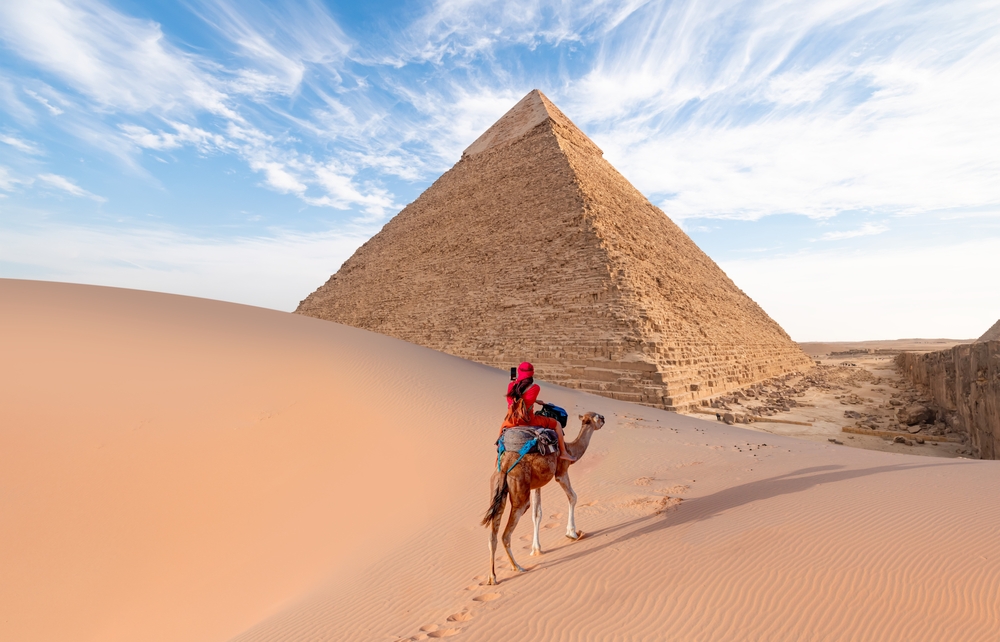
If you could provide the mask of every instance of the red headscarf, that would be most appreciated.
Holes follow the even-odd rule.
[[[517,373],[517,377],[516,381],[518,382],[533,376],[534,370],[533,365],[529,362],[523,362],[518,366]]]

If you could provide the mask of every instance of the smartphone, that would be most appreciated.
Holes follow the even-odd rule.
[[[510,367],[510,380],[512,381],[516,380],[517,374],[517,367]]]

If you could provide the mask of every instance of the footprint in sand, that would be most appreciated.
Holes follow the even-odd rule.
[[[558,525],[555,523],[548,523],[543,526],[544,529],[549,529],[554,528]]]
[[[450,622],[465,622],[470,620],[473,618],[473,614],[468,611],[465,611],[451,615],[446,619]]]
[[[434,624],[423,625],[420,630],[421,632],[409,639],[414,640],[422,640],[430,638],[434,639],[439,638],[450,637],[461,632],[461,630],[456,628],[441,628]]]
[[[473,598],[474,601],[481,602],[488,602],[493,601],[500,598],[502,594],[496,593],[484,593]]]
[[[642,476],[644,477],[637,478],[634,482],[635,485],[642,486],[650,485],[654,478],[647,476]]]

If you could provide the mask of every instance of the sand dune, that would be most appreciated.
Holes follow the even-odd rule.
[[[389,338],[305,317],[206,300],[96,287],[0,280],[0,552],[0,640],[382,640],[451,637],[473,640],[943,640],[993,640],[1000,634],[999,463],[986,461],[942,460],[859,450],[758,433],[544,385],[545,397],[573,411],[601,411],[609,421],[571,475],[581,499],[576,521],[588,536],[577,543],[564,539],[565,501],[557,487],[544,489],[543,557],[528,558],[529,518],[514,535],[521,563],[532,570],[516,576],[500,564],[500,586],[481,586],[486,569],[486,531],[477,524],[487,502],[493,440],[503,409],[505,373]]]

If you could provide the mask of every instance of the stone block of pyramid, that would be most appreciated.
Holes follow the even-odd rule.
[[[771,318],[727,277],[664,212],[654,206],[603,158],[602,151],[537,89],[526,96],[465,150],[460,160],[370,239],[323,285],[304,300],[295,312],[374,331],[503,369],[526,359],[535,363],[537,378],[623,400],[674,409],[771,377],[811,367],[812,362]]]

